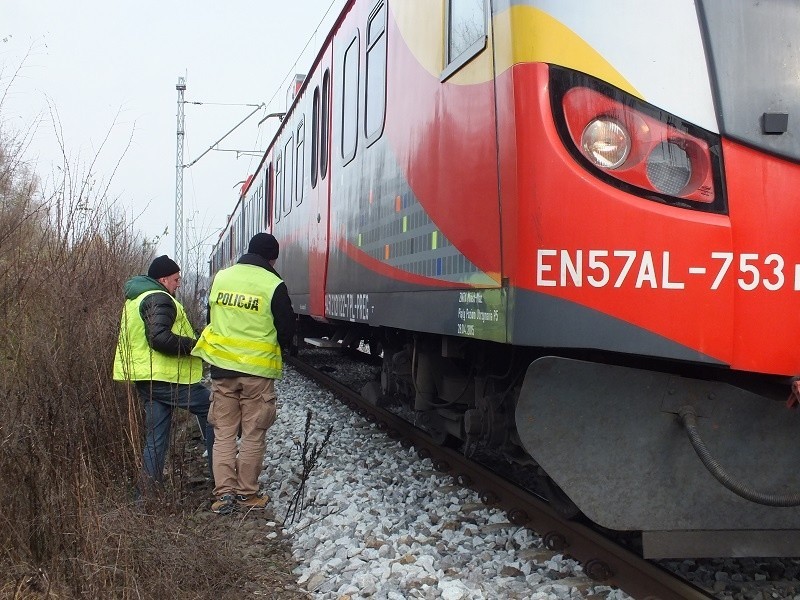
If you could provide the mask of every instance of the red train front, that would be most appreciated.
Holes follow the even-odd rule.
[[[641,532],[645,556],[800,555],[796,434],[800,417],[785,405],[789,376],[800,374],[799,241],[800,137],[797,130],[800,7],[780,2],[681,0],[673,3],[527,0],[352,1],[343,9],[212,257],[214,269],[237,257],[251,232],[270,228],[282,242],[281,271],[308,336],[348,344],[364,340],[383,353],[385,367],[372,396],[398,398],[416,410],[420,422],[443,441],[490,446],[517,464],[538,466],[546,495],[562,511],[580,512],[609,529]],[[697,434],[710,453],[703,465],[688,438],[681,414],[695,414]]]

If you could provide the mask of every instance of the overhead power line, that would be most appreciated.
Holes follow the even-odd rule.
[[[190,163],[183,165],[184,168],[189,168],[195,164],[206,154],[212,150],[223,140],[262,108],[265,107],[265,104],[260,104],[243,119],[209,147],[203,153]]]

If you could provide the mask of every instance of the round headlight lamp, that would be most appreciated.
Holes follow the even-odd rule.
[[[630,153],[631,147],[631,137],[627,130],[619,121],[606,117],[602,117],[593,120],[584,128],[581,138],[581,144],[584,154],[598,167],[605,169],[616,169],[624,163]]]

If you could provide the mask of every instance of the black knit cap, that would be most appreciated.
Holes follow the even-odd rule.
[[[262,232],[257,234],[250,240],[248,248],[248,253],[255,253],[267,260],[274,260],[278,258],[279,254],[279,244],[275,237],[271,234]]]
[[[147,275],[154,279],[158,279],[172,275],[179,272],[180,268],[176,262],[171,259],[166,255],[161,255],[154,259],[149,268]]]

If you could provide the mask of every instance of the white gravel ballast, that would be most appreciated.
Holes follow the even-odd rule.
[[[262,485],[272,498],[272,507],[278,521],[292,513],[303,470],[302,451],[308,411],[312,411],[306,457],[315,444],[318,451],[329,428],[332,434],[306,480],[302,503],[285,522],[285,531],[291,537],[294,557],[300,564],[296,572],[299,582],[314,598],[342,600],[365,598],[400,600],[414,598],[456,600],[499,599],[561,600],[582,598],[625,599],[630,597],[621,591],[597,584],[584,575],[580,564],[544,548],[540,538],[528,529],[511,524],[503,512],[481,504],[476,492],[454,485],[451,477],[434,470],[430,459],[419,460],[414,449],[406,449],[337,401],[333,395],[287,366],[278,387],[278,419],[269,431]]]

